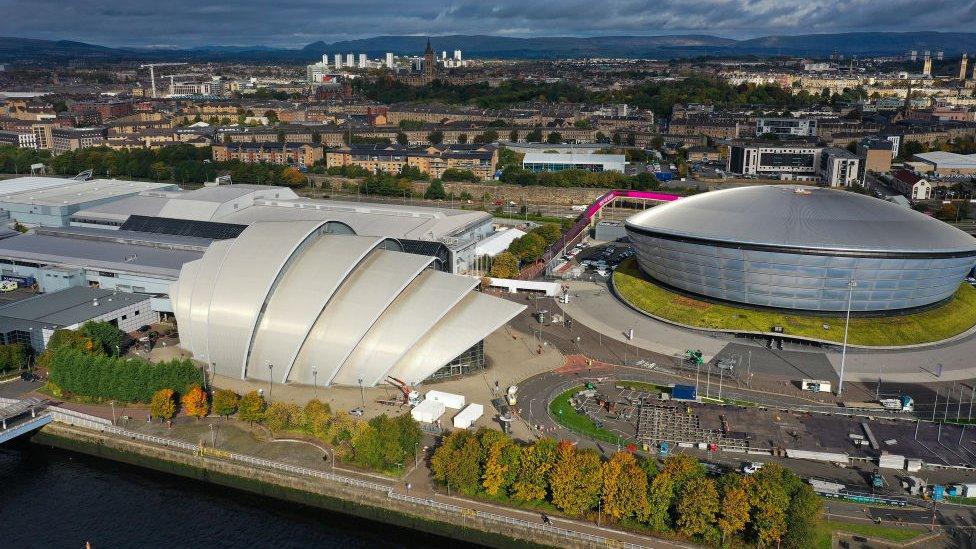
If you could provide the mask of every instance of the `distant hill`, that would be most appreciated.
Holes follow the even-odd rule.
[[[432,45],[437,52],[461,49],[467,58],[585,58],[590,57],[673,58],[705,55],[722,56],[825,56],[835,53],[847,55],[898,55],[913,49],[921,53],[926,50],[943,51],[947,57],[958,56],[962,51],[976,52],[976,33],[925,32],[858,32],[850,33],[768,36],[745,40],[736,40],[706,35],[683,35],[519,38],[482,35],[453,35],[431,37]],[[324,54],[365,52],[372,57],[379,57],[388,52],[419,55],[425,47],[427,37],[390,35],[336,42],[317,41],[299,49],[286,49],[261,46],[205,46],[187,49],[139,48],[113,48],[72,41],[53,41],[6,37],[0,37],[0,63],[14,61],[37,61],[44,62],[84,59],[96,61],[139,60],[225,60],[279,62],[309,62],[320,58]]]

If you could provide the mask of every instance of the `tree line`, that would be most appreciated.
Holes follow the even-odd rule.
[[[620,451],[605,459],[594,449],[579,449],[573,442],[542,438],[530,444],[522,444],[498,431],[483,428],[475,432],[456,430],[444,437],[432,455],[430,465],[434,479],[446,488],[470,496],[478,496],[532,508],[553,508],[569,516],[669,535],[679,535],[698,543],[727,546],[742,543],[793,548],[808,548],[821,521],[821,502],[810,486],[790,471],[775,464],[767,464],[752,476],[729,473],[717,478],[708,475],[701,463],[688,454],[672,454],[659,463],[656,459],[639,457],[628,451]]]
[[[56,393],[74,395],[92,399],[149,403],[158,390],[168,389],[178,394],[184,394],[192,388],[203,384],[202,372],[188,359],[152,363],[138,358],[120,358],[121,332],[112,324],[88,321],[79,330],[58,329],[52,335],[44,352],[38,359],[38,363],[49,370],[49,380]]]

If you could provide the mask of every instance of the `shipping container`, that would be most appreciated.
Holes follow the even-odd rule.
[[[688,385],[675,385],[672,390],[671,395],[672,399],[679,400],[687,400],[692,401],[696,400],[696,390],[694,386]]]
[[[484,411],[483,405],[475,403],[471,403],[454,416],[453,421],[454,428],[464,429],[468,428],[483,415]]]
[[[443,392],[441,391],[431,390],[426,393],[425,400],[432,400],[443,403],[444,407],[459,410],[465,407],[465,397],[462,395]]]
[[[411,410],[411,416],[418,422],[431,424],[436,422],[445,412],[445,406],[443,402],[427,399],[422,402]]]

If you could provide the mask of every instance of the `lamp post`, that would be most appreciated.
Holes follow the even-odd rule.
[[[317,368],[312,367],[313,383],[313,397],[317,399]]]
[[[362,407],[365,408],[365,397],[364,392],[363,379],[359,377],[358,381],[361,391],[361,399]]]
[[[269,362],[267,364],[269,371],[269,382],[268,401],[270,402],[272,397],[273,377],[273,364]]]
[[[841,395],[843,387],[844,375],[846,360],[846,350],[848,338],[849,327],[849,323],[852,305],[853,291],[857,284],[855,280],[851,279],[848,283],[849,289],[849,297],[846,315],[844,335],[839,380],[838,385],[837,396]]]

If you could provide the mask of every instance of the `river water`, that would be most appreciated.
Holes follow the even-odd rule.
[[[144,548],[225,547],[229,548],[380,547],[384,548],[461,546],[458,542],[335,513],[98,458],[21,441],[0,445],[0,547],[7,549],[36,548],[83,548],[87,540],[96,549],[140,547]]]

